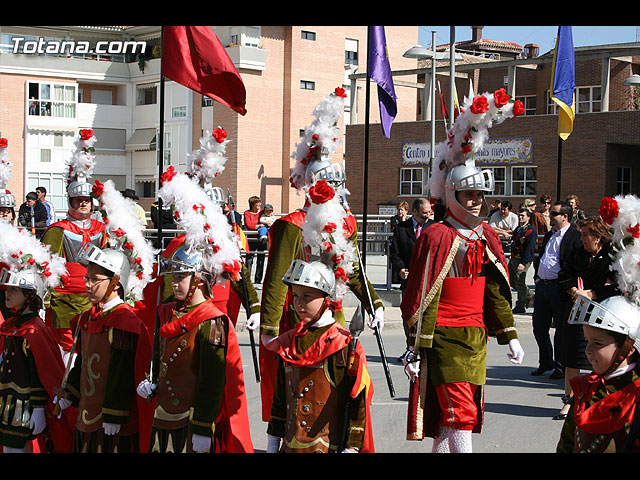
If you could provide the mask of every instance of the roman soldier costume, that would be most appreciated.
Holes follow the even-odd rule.
[[[83,129],[75,142],[76,148],[67,164],[68,168],[65,172],[69,205],[67,217],[49,226],[42,235],[41,241],[51,247],[51,251],[66,259],[68,274],[63,283],[51,294],[46,314],[46,322],[54,330],[63,352],[69,352],[73,341],[73,333],[71,329],[71,320],[77,315],[91,308],[91,304],[87,298],[84,281],[86,270],[78,261],[79,252],[84,244],[91,243],[102,249],[109,241],[105,233],[105,224],[91,217],[89,213],[82,213],[72,207],[72,199],[78,197],[90,198],[93,185],[89,182],[95,163],[93,148],[96,138],[91,130]]]
[[[294,157],[296,161],[290,180],[292,187],[305,193],[305,205],[302,211],[293,212],[276,220],[268,230],[269,244],[268,263],[263,284],[260,327],[261,343],[259,352],[261,377],[262,414],[264,422],[269,420],[277,363],[274,354],[263,347],[263,343],[295,327],[300,321],[291,304],[291,291],[282,279],[294,259],[310,260],[312,255],[309,246],[309,239],[304,235],[305,225],[321,221],[332,224],[327,227],[331,232],[338,226],[345,241],[357,248],[357,221],[350,211],[346,199],[348,192],[345,187],[346,177],[343,165],[329,161],[329,155],[335,153],[339,134],[336,124],[342,114],[344,105],[344,89],[337,88],[335,92],[327,96],[314,110],[315,120],[305,131],[304,139],[297,147]],[[367,280],[358,262],[354,260],[351,271],[338,270],[338,275],[344,275],[345,283],[379,324],[383,324],[383,304],[374,288]],[[339,213],[332,222],[319,218],[310,209],[314,203],[308,194],[309,189],[317,183],[315,194],[319,205],[327,191],[339,201]],[[341,300],[331,303],[337,322],[344,325],[345,321]],[[373,312],[370,307],[369,296],[373,304]]]
[[[144,287],[150,280],[156,252],[142,235],[144,227],[135,211],[133,203],[116,190],[113,181],[109,180],[104,184],[96,180],[92,193],[99,200],[102,214],[107,226],[107,232],[112,240],[110,248],[102,249],[91,243],[86,243],[78,256],[78,262],[86,268],[90,263],[103,268],[108,274],[110,281],[104,297],[73,321],[77,356],[67,380],[61,389],[61,396],[78,408],[75,430],[74,452],[79,453],[134,453],[146,450],[149,438],[151,411],[150,404],[136,395],[136,387],[143,379],[151,358],[151,338],[145,325],[135,313],[132,305],[141,300]],[[121,293],[114,298],[110,298],[119,288]]]
[[[64,367],[58,346],[50,329],[44,323],[39,315],[43,300],[51,289],[58,285],[62,276],[66,273],[64,259],[53,254],[26,230],[20,230],[6,222],[0,222],[0,260],[4,266],[0,274],[0,286],[20,288],[26,300],[22,306],[10,310],[0,325],[0,346],[3,360],[0,369],[0,444],[5,452],[71,452],[73,433],[73,419],[72,412],[59,420],[55,419],[53,413],[54,388],[58,385],[64,373]]]
[[[149,452],[216,452],[241,453],[253,452],[248,420],[242,363],[234,326],[225,312],[218,308],[211,298],[212,286],[230,279],[239,280],[241,262],[237,239],[221,209],[189,175],[177,173],[170,168],[162,177],[163,183],[158,196],[174,207],[185,233],[184,241],[170,257],[159,257],[160,275],[190,273],[190,292],[184,300],[164,304],[160,307],[157,346],[157,361],[153,362],[150,377],[138,387],[138,395],[147,396],[153,392],[155,405]],[[207,290],[204,301],[196,305],[191,305],[192,294],[202,280]]]
[[[484,201],[479,215],[472,214],[458,201],[457,193],[465,190],[487,192],[493,191],[492,171],[477,169],[471,156],[479,149],[486,137],[486,130],[492,121],[500,121],[512,115],[513,104],[504,99],[501,90],[494,95],[486,94],[467,101],[464,112],[459,116],[450,132],[447,148],[437,157],[430,185],[432,195],[446,206],[447,214],[442,222],[433,224],[420,235],[415,245],[406,289],[401,306],[403,320],[409,325],[408,352],[404,360],[411,379],[407,431],[407,440],[421,440],[426,436],[434,437],[434,452],[471,451],[471,432],[481,432],[483,420],[484,386],[486,378],[486,344],[488,334],[495,335],[499,344],[508,344],[513,363],[521,362],[523,353],[517,338],[511,306],[511,295],[506,261],[498,235],[482,219],[489,209]],[[486,103],[487,108],[478,107]]]

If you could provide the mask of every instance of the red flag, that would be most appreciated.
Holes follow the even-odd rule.
[[[244,84],[237,70],[220,41],[210,26],[163,26],[162,62],[161,74],[170,79],[184,86],[225,105],[242,115],[246,115],[246,92]]]

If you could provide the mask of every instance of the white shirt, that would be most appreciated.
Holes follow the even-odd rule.
[[[559,230],[554,232],[548,242],[542,255],[538,269],[538,275],[541,279],[548,280],[553,280],[558,278],[558,274],[560,270],[559,257],[561,243],[566,232],[571,226],[570,224]]]
[[[502,213],[499,209],[491,217],[488,222],[491,227],[506,230],[513,232],[519,225],[519,220],[517,215],[513,212],[509,212],[506,218],[502,217]]]

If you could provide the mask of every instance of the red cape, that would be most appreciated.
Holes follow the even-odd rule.
[[[231,324],[228,329],[227,348],[225,375],[226,381],[220,415],[216,421],[216,430],[221,426],[222,434],[219,438],[216,431],[216,438],[221,441],[216,443],[218,451],[229,453],[253,453],[248,414],[242,360],[235,330]],[[176,302],[165,304],[160,307],[161,320],[163,324],[160,328],[160,335],[167,337],[179,334],[183,331],[178,325],[185,325],[187,329],[194,328],[201,323],[209,319],[226,315],[209,299],[190,312],[180,318],[180,322],[172,322],[176,325],[169,324]]]
[[[51,330],[38,315],[36,315],[14,330],[3,318],[2,321],[0,339],[0,350],[2,350],[5,336],[21,336],[29,342],[35,360],[39,378],[49,396],[46,408],[47,416],[47,424],[56,453],[71,453],[73,448],[73,442],[77,409],[70,407],[62,411],[62,416],[59,420],[53,413],[53,389],[60,386],[64,375],[65,367],[58,344]],[[32,450],[35,454],[44,450],[42,434],[32,442]]]

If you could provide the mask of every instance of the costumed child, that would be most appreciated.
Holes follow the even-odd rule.
[[[315,119],[305,130],[304,136],[291,157],[296,159],[290,178],[291,187],[305,196],[305,203],[302,209],[288,214],[276,220],[268,231],[269,246],[268,263],[263,282],[260,317],[260,347],[259,351],[261,379],[262,420],[269,421],[278,358],[264,347],[276,337],[296,325],[300,321],[291,305],[291,291],[282,279],[294,259],[309,261],[309,241],[303,231],[309,222],[318,223],[322,220],[311,210],[313,205],[325,202],[328,198],[335,199],[337,209],[332,220],[320,226],[335,237],[342,236],[345,242],[350,242],[357,253],[357,222],[347,203],[346,174],[341,162],[331,162],[330,156],[336,153],[340,138],[339,121],[344,111],[345,91],[338,87],[315,107],[313,114]],[[350,270],[337,270],[339,275],[344,274],[347,288],[355,295],[368,312],[368,328],[382,330],[384,325],[384,308],[382,300],[366,277],[364,270],[358,263],[352,261]],[[340,300],[332,305],[337,323],[345,324],[344,311]],[[310,188],[314,188],[313,196],[310,195]]]
[[[136,396],[136,387],[143,379],[151,358],[151,338],[144,324],[131,307],[141,296],[145,285],[151,277],[156,252],[143,236],[143,226],[130,200],[126,199],[116,190],[112,181],[108,180],[105,184],[96,181],[92,193],[99,202],[110,239],[110,248],[102,249],[91,243],[86,243],[78,254],[78,261],[86,267],[86,294],[93,307],[75,319],[74,344],[77,355],[67,378],[58,390],[60,407],[64,409],[71,404],[79,408],[75,428],[74,453],[136,453],[147,449],[150,427],[151,405]]]
[[[267,430],[268,442],[267,453],[350,453],[374,451],[369,410],[373,390],[366,366],[366,357],[362,346],[345,327],[335,321],[333,312],[329,306],[329,300],[335,294],[336,280],[333,269],[319,261],[306,262],[298,259],[293,261],[283,280],[293,291],[292,303],[301,320],[295,327],[280,335],[266,347],[279,356],[279,362],[270,419]]]
[[[160,275],[171,274],[174,301],[160,305],[154,355],[149,378],[138,385],[138,394],[144,398],[154,398],[155,404],[149,452],[202,453],[208,452],[245,453],[253,452],[247,411],[242,362],[236,332],[228,316],[217,307],[211,296],[212,286],[219,282],[226,282],[231,278],[238,279],[241,266],[240,253],[237,240],[219,206],[214,204],[204,190],[187,175],[169,169],[162,177],[163,184],[158,195],[178,213],[179,227],[185,231],[184,244],[177,249],[170,258],[160,257]]]
[[[502,88],[492,94],[484,94],[465,100],[464,109],[449,132],[447,146],[436,156],[434,171],[429,183],[431,196],[446,205],[446,215],[442,222],[436,222],[423,231],[415,244],[406,287],[401,304],[402,318],[409,328],[408,349],[404,360],[410,383],[407,429],[407,440],[422,441],[426,436],[434,438],[432,450],[435,454],[472,452],[472,433],[480,433],[483,425],[487,346],[489,335],[494,335],[499,345],[508,345],[508,357],[514,364],[521,364],[524,354],[518,338],[511,306],[511,293],[507,264],[500,240],[496,233],[484,220],[489,210],[483,195],[494,190],[492,171],[476,168],[474,157],[488,137],[487,128],[521,112],[522,103],[511,99]]]
[[[616,281],[622,294],[595,301],[581,295],[575,302],[568,320],[569,324],[582,325],[587,344],[585,352],[593,368],[591,373],[573,378],[570,382],[573,393],[571,405],[556,448],[557,453],[640,453],[640,367],[638,363],[640,348],[640,293],[638,280],[640,272],[638,261],[640,250],[640,199],[632,195],[604,198],[600,210],[601,217],[612,228],[613,260],[612,268],[616,275]]]
[[[56,287],[66,272],[64,259],[50,253],[49,248],[41,243],[26,230],[20,230],[6,222],[0,222],[0,260],[5,266],[0,273],[0,285],[6,287],[4,300],[6,316],[0,326],[0,338],[2,357],[0,369],[0,443],[4,453],[71,452],[73,418],[67,415],[59,422],[53,421],[53,391],[64,375],[64,366],[56,340],[50,328],[46,326],[39,315],[48,290]]]
[[[90,309],[91,305],[86,295],[84,279],[86,268],[78,262],[78,255],[81,248],[85,243],[91,243],[101,248],[105,246],[108,239],[105,233],[105,224],[91,217],[93,205],[92,192],[93,185],[88,181],[92,175],[95,165],[94,145],[97,140],[92,130],[83,128],[75,140],[75,148],[66,164],[67,168],[63,173],[67,191],[69,207],[67,217],[49,226],[40,238],[43,243],[51,246],[51,251],[65,258],[69,275],[65,282],[52,292],[46,305],[46,322],[53,330],[58,340],[65,363],[73,342],[73,330],[70,322],[79,314]]]

